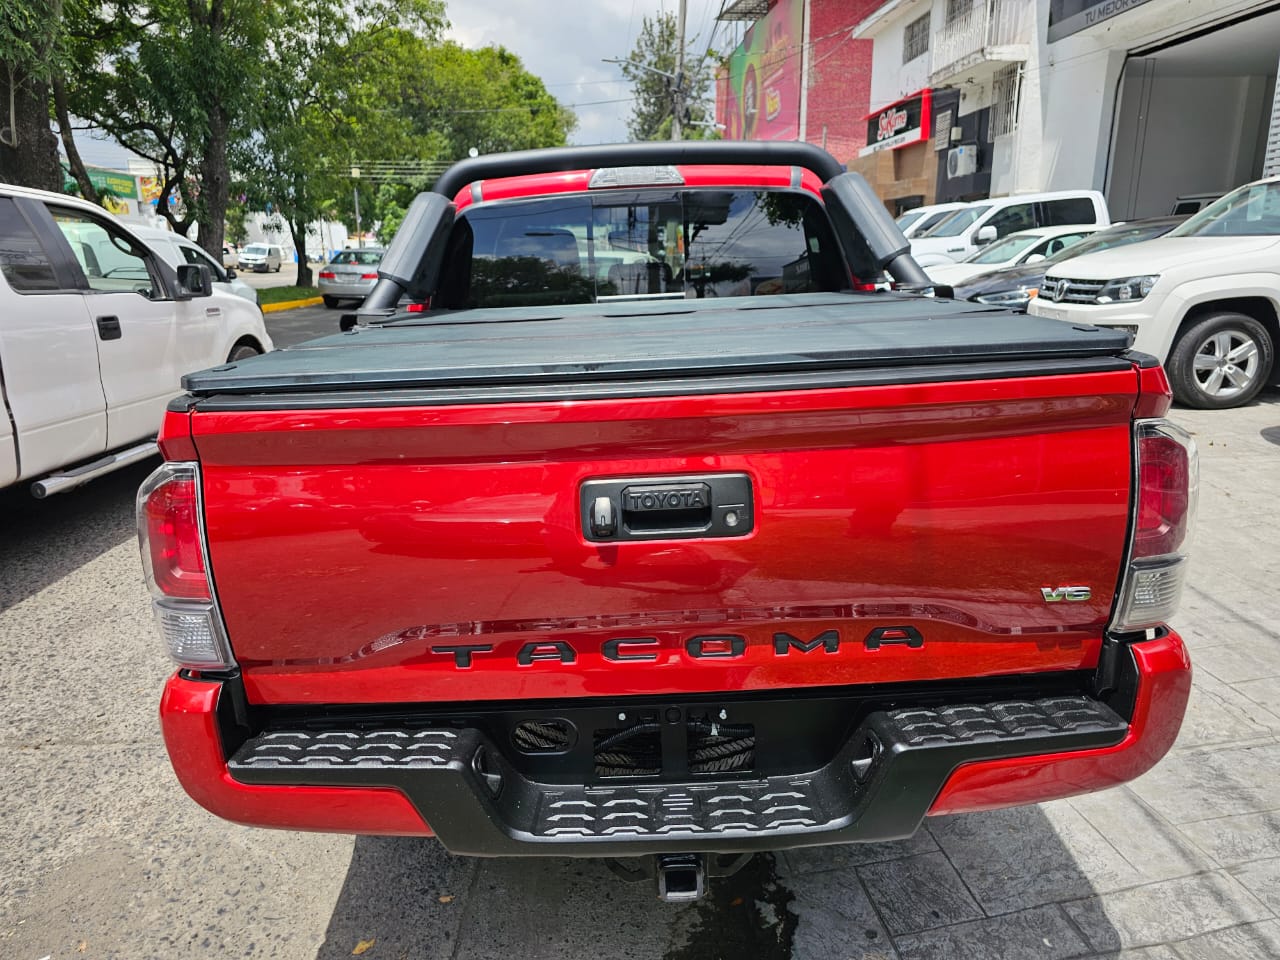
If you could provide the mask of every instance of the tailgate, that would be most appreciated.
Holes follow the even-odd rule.
[[[1081,669],[1094,666],[1118,578],[1127,532],[1136,374],[1114,362],[1099,372],[903,384],[620,399],[271,410],[195,408],[191,425],[202,468],[210,563],[227,628],[251,701],[285,703],[457,702],[814,687]],[[583,529],[582,488],[589,481],[629,478],[668,482],[720,474],[744,474],[750,485],[750,533],[594,543]]]

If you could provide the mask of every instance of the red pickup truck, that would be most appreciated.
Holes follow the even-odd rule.
[[[1182,718],[1192,677],[1185,647],[1167,623],[1179,600],[1197,477],[1192,441],[1165,419],[1170,387],[1154,359],[1130,351],[1127,334],[932,297],[898,230],[862,180],[807,144],[700,143],[574,148],[464,160],[415,202],[356,326],[344,333],[188,376],[159,439],[166,460],[138,494],[142,555],[162,637],[178,667],[162,694],[162,729],[179,781],[206,808],[235,822],[280,828],[432,836],[459,854],[604,856],[657,879],[662,897],[689,900],[756,850],[909,837],[927,816],[1034,802],[1113,786],[1145,772],[1171,747]]]

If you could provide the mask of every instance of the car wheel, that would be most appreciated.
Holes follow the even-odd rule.
[[[227,360],[228,363],[233,363],[247,359],[254,356],[260,355],[261,351],[254,345],[246,343],[236,344],[231,351]]]
[[[324,294],[323,299],[323,303],[326,308],[330,309],[334,309],[339,306],[339,302],[338,298]]]
[[[1184,331],[1171,351],[1167,366],[1174,395],[1184,405],[1204,409],[1225,409],[1246,404],[1256,396],[1266,383],[1274,361],[1274,344],[1266,328],[1254,318],[1240,313],[1225,312],[1207,315]]]

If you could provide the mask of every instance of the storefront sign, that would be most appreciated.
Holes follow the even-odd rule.
[[[866,134],[867,146],[860,151],[860,156],[865,156],[880,150],[895,149],[928,140],[930,135],[931,119],[931,90],[927,89],[874,112],[866,117]]]
[[[98,193],[124,199],[138,199],[138,188],[136,178],[127,173],[87,166],[86,172],[92,185]],[[73,190],[77,187],[70,173],[64,170],[64,190]]]
[[[799,136],[800,81],[803,37],[804,0],[779,0],[768,13],[748,30],[741,45],[735,49],[716,76],[716,121],[724,126],[725,139],[766,140],[796,140]]]
[[[1051,43],[1092,26],[1147,2],[1147,0],[1050,0],[1047,33],[1047,40]]]

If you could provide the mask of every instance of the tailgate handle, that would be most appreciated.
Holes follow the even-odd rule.
[[[751,533],[754,526],[751,484],[748,475],[738,474],[630,478],[588,481],[583,484],[580,499],[583,533],[587,540],[599,542],[613,542],[627,540],[738,537]]]

